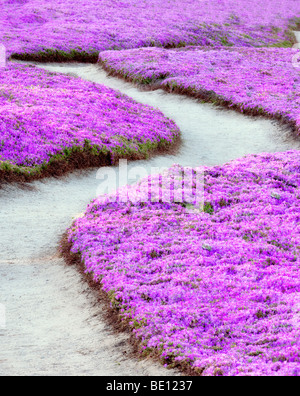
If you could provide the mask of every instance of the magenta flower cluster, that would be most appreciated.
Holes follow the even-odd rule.
[[[175,124],[156,109],[138,103],[117,91],[73,77],[47,72],[36,67],[10,64],[0,71],[0,163],[6,161],[22,167],[32,167],[47,163],[55,155],[62,153],[68,154],[68,150],[75,147],[84,148],[87,144],[94,148],[94,154],[105,153],[110,153],[113,161],[114,156],[121,157],[129,157],[135,153],[145,156],[149,150],[156,148],[161,142],[170,143],[179,135],[179,131]]]
[[[73,252],[80,253],[87,272],[92,273],[96,282],[100,282],[123,318],[129,321],[140,341],[144,352],[155,349],[166,364],[188,366],[200,375],[300,375],[300,284],[299,280],[300,250],[300,171],[298,150],[284,153],[253,155],[223,165],[204,169],[203,211],[181,203],[151,202],[148,188],[151,176],[133,187],[120,189],[116,200],[114,196],[99,197],[89,205],[84,217],[76,220],[68,232]],[[176,166],[170,170],[180,181],[182,171],[181,166]],[[125,201],[129,190],[134,197],[134,190],[140,196],[139,200]]]
[[[299,50],[286,48],[263,48],[206,49],[199,47],[186,47],[188,48],[167,50],[159,48],[145,48],[122,51],[108,51],[100,53],[99,60],[107,69],[133,81],[144,84],[158,84],[167,91],[176,89],[183,92],[210,100],[233,106],[243,112],[263,114],[282,119],[294,125],[299,133],[300,129],[300,69],[293,64],[299,57]]]
[[[78,0],[75,7],[73,1],[50,0],[51,2],[40,0],[1,0],[1,8],[0,41],[7,46],[8,54],[17,53],[36,53],[40,51],[62,51],[70,54],[74,50],[87,54],[112,49],[123,49],[152,46],[218,45],[251,46],[264,46],[292,41],[288,29],[295,24],[300,16],[300,5],[298,0],[252,0],[250,4],[248,0],[173,0],[169,1],[151,0],[142,1],[138,0]]]

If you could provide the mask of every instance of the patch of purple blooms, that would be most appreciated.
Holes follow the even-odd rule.
[[[266,46],[285,42],[290,44],[293,40],[289,30],[300,20],[300,5],[298,0],[252,0],[249,7],[249,0],[174,0],[162,2],[158,0],[124,0],[120,1],[108,0],[78,0],[75,5],[73,1],[52,0],[47,2],[42,0],[1,0],[1,9],[0,40],[7,48],[9,56],[13,53],[24,54],[35,54],[40,51],[54,56],[55,51],[60,51],[60,55],[73,54],[75,50],[86,55],[105,50],[153,46],[178,46],[193,45],[214,46],[218,45],[233,46]]]
[[[148,189],[151,176],[136,185],[121,189],[116,196],[101,196],[91,203],[83,217],[76,220],[68,231],[73,253],[80,253],[87,272],[93,274],[95,282],[100,282],[123,319],[129,321],[136,335],[141,341],[141,348],[145,353],[154,348],[165,364],[178,365],[185,371],[189,366],[196,374],[233,376],[240,375],[300,375],[300,369],[300,225],[300,171],[298,150],[283,153],[252,155],[223,165],[204,169],[203,211],[192,210],[181,203],[151,202]],[[175,165],[170,171],[180,181],[182,168]],[[133,197],[135,190],[140,199],[125,201],[129,190]]]
[[[110,153],[112,158],[117,157],[127,157],[138,155],[144,157],[153,149],[164,143],[169,144],[179,135],[179,131],[175,124],[156,109],[138,103],[117,91],[73,77],[48,72],[32,66],[28,66],[8,64],[6,68],[0,70],[0,164],[6,161],[20,167],[33,167],[48,163],[53,156],[62,153],[68,154],[71,149],[75,147],[83,148],[87,145],[92,148],[95,155],[102,153]]]
[[[159,48],[146,48],[121,51],[109,51],[100,53],[99,60],[106,69],[138,83],[147,84],[159,83],[161,87],[169,91],[175,90],[215,102],[224,103],[243,112],[262,114],[282,119],[294,125],[299,133],[300,127],[300,69],[293,66],[293,59],[298,53],[298,49],[278,48],[262,48],[206,49],[199,47],[186,47],[188,48],[167,50]]]

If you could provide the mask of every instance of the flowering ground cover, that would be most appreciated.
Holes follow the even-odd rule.
[[[180,49],[145,48],[121,51],[107,51],[100,53],[99,60],[106,70],[138,83],[160,87],[168,91],[179,92],[194,96],[204,100],[225,105],[246,113],[261,114],[281,119],[293,125],[298,132],[300,128],[300,69],[293,66],[293,59],[297,58],[298,49],[278,48],[244,48],[224,49],[220,48],[208,49],[200,47],[188,47]]]
[[[132,328],[141,345],[144,354],[156,352],[165,364],[181,367],[185,372],[206,375],[300,375],[300,281],[299,277],[300,253],[300,171],[298,150],[284,153],[252,155],[220,166],[203,168],[204,182],[201,210],[191,204],[198,193],[191,178],[188,187],[191,194],[181,204],[172,198],[169,203],[159,200],[162,181],[157,175],[151,180],[155,190],[149,189],[151,176],[134,186],[121,189],[116,195],[99,197],[90,204],[84,216],[76,220],[67,232],[72,254],[79,255],[85,268],[110,296],[112,305]],[[171,198],[182,184],[182,167],[176,166],[169,170],[173,180]]]
[[[68,231],[69,253],[79,257],[85,269],[110,297],[111,305],[133,330],[143,355],[156,353],[166,365],[177,366],[188,373],[207,375],[300,375],[300,306],[299,257],[300,179],[299,152],[292,151],[285,153],[253,155],[218,167],[204,168],[204,196],[193,182],[184,184],[180,165],[168,171],[172,181],[171,202],[167,202],[168,189],[161,191],[162,175],[119,190],[115,196],[101,196],[89,205],[84,216],[76,220]],[[282,119],[299,131],[300,79],[299,71],[291,62],[297,51],[290,48],[294,41],[291,31],[300,24],[300,0],[252,0],[249,7],[249,0],[173,0],[166,2],[155,0],[101,0],[83,1],[1,0],[0,44],[5,44],[7,55],[20,59],[62,61],[75,60],[96,62],[98,58],[106,69],[133,81],[191,95],[253,114],[263,114]],[[50,173],[68,163],[78,166],[113,164],[120,158],[143,158],[154,150],[168,147],[180,135],[177,126],[157,110],[137,103],[122,94],[102,86],[28,66],[8,64],[0,73],[0,181],[15,176],[37,177],[53,167]],[[183,202],[177,202],[175,197],[183,185],[187,188]],[[159,187],[149,197],[150,182]]]
[[[83,165],[88,167],[90,158],[95,157],[95,165],[114,163],[119,158],[146,158],[151,151],[169,146],[179,135],[179,131],[175,124],[160,112],[149,106],[139,104],[130,98],[117,91],[73,77],[47,72],[32,66],[10,64],[0,72],[0,179],[10,172],[22,174],[39,174],[48,167],[50,163],[59,161],[68,162],[71,157],[87,154]]]
[[[298,0],[252,0],[250,7],[248,0],[174,0],[162,2],[158,0],[124,0],[120,1],[110,0],[78,0],[75,5],[71,0],[53,0],[49,1],[37,0],[1,0],[0,41],[7,47],[8,55],[17,54],[23,59],[56,60],[65,60],[76,59],[96,62],[99,51],[114,49],[123,49],[152,46],[174,47],[189,45],[259,46],[278,45],[291,45],[294,39],[289,31],[300,21],[300,5]]]

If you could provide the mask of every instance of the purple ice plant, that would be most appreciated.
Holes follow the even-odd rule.
[[[8,55],[17,54],[38,59],[94,59],[99,51],[114,49],[118,50],[131,48],[152,46],[173,47],[191,45],[216,46],[249,46],[292,45],[293,39],[290,31],[300,20],[300,5],[298,0],[252,0],[250,6],[248,0],[175,0],[162,2],[158,0],[124,0],[120,1],[106,0],[78,0],[75,5],[72,0],[53,0],[49,1],[37,0],[1,0],[0,42],[8,47]]]
[[[171,144],[179,135],[179,131],[175,124],[160,112],[149,106],[140,104],[117,91],[73,77],[47,72],[36,67],[8,64],[6,68],[0,70],[0,167],[9,164],[22,168],[27,167],[32,168],[44,166],[53,158],[61,155],[67,157],[75,148],[82,150],[89,147],[93,155],[110,154],[112,163],[119,157],[146,157],[148,153],[161,145]]]
[[[284,153],[252,155],[220,166],[204,168],[204,185],[203,210],[187,208],[185,203],[167,202],[150,199],[148,187],[150,177],[129,188],[136,191],[142,199],[133,201],[122,199],[122,194],[128,194],[128,186],[117,191],[118,199],[102,195],[89,205],[84,216],[74,222],[68,233],[68,239],[72,246],[71,251],[80,254],[86,272],[92,274],[95,282],[99,282],[110,297],[112,306],[117,308],[122,318],[128,321],[141,344],[141,352],[156,351],[164,363],[204,375],[300,375],[300,279],[299,274],[300,254],[300,171],[298,150]],[[176,165],[169,171],[180,180],[182,169]]]
[[[100,53],[99,60],[107,70],[135,82],[143,84],[154,84],[168,91],[176,91],[235,108],[245,113],[262,114],[281,119],[293,125],[298,133],[300,129],[300,69],[294,67],[292,60],[298,53],[298,49],[278,48],[237,48],[229,49],[219,48],[209,49],[201,47],[187,47],[187,48],[167,50],[160,48],[144,48],[122,51],[108,51]]]

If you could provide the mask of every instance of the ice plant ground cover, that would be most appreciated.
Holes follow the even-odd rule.
[[[49,1],[37,0],[1,0],[0,41],[8,48],[8,55],[17,54],[24,59],[76,60],[97,61],[98,51],[152,46],[173,47],[192,45],[213,46],[217,45],[232,46],[248,46],[291,45],[294,39],[290,31],[299,23],[300,13],[300,5],[298,0],[252,0],[250,6],[248,0],[173,0],[162,2],[158,0],[123,0],[119,1],[109,0],[78,0],[75,5],[71,0],[53,0]]]
[[[134,82],[151,85],[151,84],[169,91],[179,92],[198,97],[206,101],[222,104],[246,113],[257,114],[263,114],[284,120],[300,131],[300,69],[293,66],[293,61],[299,50],[288,48],[238,48],[226,49],[222,48],[206,49],[202,47],[188,47],[179,49],[145,48],[121,51],[106,51],[99,54],[99,61],[109,72],[114,73]]]
[[[75,222],[68,232],[72,252],[79,254],[87,270],[109,295],[113,306],[134,330],[145,354],[155,350],[166,364],[177,365],[188,372],[206,375],[300,375],[299,338],[300,313],[299,250],[300,180],[299,151],[285,153],[254,155],[217,167],[205,168],[203,212],[193,208],[189,203],[149,202],[148,179],[130,188],[134,201],[121,202],[128,191],[120,189],[117,202],[110,197],[100,197],[90,204],[84,217]],[[7,55],[22,59],[61,61],[72,60],[97,61],[98,56],[107,69],[130,79],[193,95],[247,112],[282,118],[299,130],[299,70],[292,66],[293,49],[273,48],[255,49],[249,47],[289,47],[295,41],[290,31],[299,26],[300,4],[298,0],[253,0],[249,8],[249,0],[196,0],[163,2],[156,0],[97,0],[76,2],[56,0],[1,0],[0,43],[6,46]],[[168,145],[180,134],[177,127],[159,112],[102,86],[28,67],[8,64],[0,73],[0,179],[6,172],[37,174],[56,161],[66,161],[79,153],[87,153],[89,157],[107,156],[112,164],[120,157],[141,158],[154,149]],[[181,187],[181,168],[175,167],[169,171]],[[190,197],[197,192],[192,185]],[[143,49],[137,47],[166,47]],[[181,50],[172,47],[187,47]]]
[[[6,68],[0,70],[0,170],[9,172],[30,173],[40,172],[47,167],[50,162],[61,160],[67,161],[70,156],[86,151],[90,156],[99,157],[100,165],[102,156],[109,159],[109,164],[113,164],[118,158],[145,158],[155,149],[168,147],[178,136],[180,132],[174,123],[157,110],[148,106],[140,104],[117,91],[73,77],[50,73],[33,66],[16,65],[9,63]]]
[[[193,210],[175,202],[165,203],[149,195],[149,179],[142,180],[139,184],[119,191],[117,196],[101,196],[89,205],[84,217],[76,220],[67,232],[72,252],[79,255],[86,269],[110,296],[112,305],[132,327],[144,353],[156,351],[166,365],[177,365],[187,372],[205,375],[300,375],[300,284],[299,280],[300,254],[300,171],[298,150],[284,153],[252,155],[220,166],[204,168],[204,180],[203,211]],[[182,167],[176,166],[170,170],[176,188],[180,188],[182,177]],[[192,184],[189,185],[191,196],[196,197]],[[127,196],[133,196],[140,198],[126,201]]]

